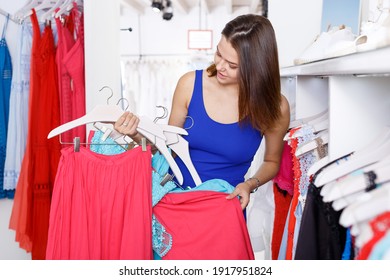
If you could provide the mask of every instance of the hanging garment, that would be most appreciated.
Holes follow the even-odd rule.
[[[10,111],[8,126],[13,128],[8,131],[7,138],[7,148],[4,172],[4,189],[14,192],[19,178],[22,162],[26,147],[26,140],[28,121],[28,109],[30,82],[30,66],[32,42],[32,30],[30,25],[25,20],[19,30],[19,41],[17,53],[15,59],[10,98]]]
[[[22,164],[22,168],[15,194],[15,201],[11,215],[10,228],[16,230],[16,238],[21,247],[32,253],[32,259],[45,259],[51,195],[60,156],[60,143],[58,137],[47,140],[47,136],[53,127],[59,126],[60,122],[59,113],[59,103],[57,77],[55,58],[55,49],[53,31],[50,24],[46,25],[41,37],[37,16],[34,9],[31,18],[33,29],[33,37],[29,105],[29,121],[26,150]]]
[[[84,61],[84,31],[83,14],[79,9],[75,1],[73,4],[73,8],[63,24],[59,18],[56,18],[56,24],[58,31],[58,41],[56,57],[58,68],[59,91],[60,97],[61,124],[66,123],[72,120],[76,119],[85,115],[85,84]],[[72,142],[74,137],[80,137],[80,142],[84,143],[86,139],[86,130],[85,126],[79,126],[61,135],[62,142]]]
[[[326,259],[335,260],[341,260],[346,243],[346,228],[340,225],[339,220],[342,211],[335,211],[330,202],[325,203],[320,194],[321,188],[317,187],[313,183],[318,175],[327,167],[337,163],[338,161],[344,158],[340,158],[327,164],[314,174],[310,183],[304,210],[302,215],[301,224],[298,235],[296,252],[294,259],[301,260],[322,260]]]
[[[79,152],[74,152],[73,146],[62,148],[62,153],[54,188],[50,216],[49,234],[46,257],[48,259],[95,259],[130,259],[147,260],[153,258],[152,249],[152,238],[151,219],[152,215],[151,196],[151,151],[149,146],[145,152],[139,147],[132,150],[115,155],[104,155],[95,153],[87,148],[81,146]]]
[[[188,107],[188,116],[183,127],[187,128],[188,135],[182,136],[189,142],[190,151],[190,155],[194,165],[203,182],[212,179],[222,179],[234,186],[244,181],[244,177],[250,166],[254,156],[260,145],[262,138],[261,133],[246,122],[242,123],[223,124],[215,121],[210,118],[207,113],[204,105],[203,94],[203,70],[197,70],[196,73],[194,89],[190,103]],[[180,158],[176,157],[176,161],[183,175],[184,179],[183,186],[195,187],[195,184],[190,173]]]
[[[2,36],[0,40],[0,106],[1,110],[0,115],[0,198],[13,198],[15,192],[5,190],[3,185],[4,181],[4,169],[6,154],[7,134],[8,128],[9,110],[10,96],[12,76],[12,63],[10,54],[7,43],[5,37],[9,16],[8,16],[3,28]]]
[[[272,259],[274,260],[278,259],[279,254],[279,250],[281,245],[283,235],[284,227],[286,223],[287,217],[291,202],[292,196],[289,192],[280,188],[277,183],[273,183],[274,196],[275,204],[275,212],[274,219],[271,245]]]
[[[153,213],[164,228],[166,232],[172,236],[172,244],[170,249],[162,259],[165,260],[210,260],[214,259],[239,260],[253,260],[254,256],[247,228],[240,204],[238,199],[226,200],[227,193],[220,191],[214,191],[224,187],[228,183],[222,180],[214,179],[203,183],[192,190],[185,190],[172,191],[164,196],[153,208]]]

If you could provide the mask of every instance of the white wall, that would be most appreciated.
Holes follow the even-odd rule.
[[[268,1],[269,9],[269,16],[268,16],[274,27],[277,39],[279,52],[280,66],[284,67],[293,65],[293,60],[299,56],[311,43],[320,32],[321,26],[322,0],[296,0],[292,1],[278,0]]]

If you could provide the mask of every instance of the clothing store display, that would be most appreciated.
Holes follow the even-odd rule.
[[[204,103],[203,94],[202,70],[197,70],[193,94],[188,109],[188,117],[183,125],[189,133],[183,137],[190,143],[190,155],[194,165],[199,174],[202,174],[201,179],[204,182],[211,179],[217,178],[225,180],[234,186],[244,181],[244,176],[249,168],[254,156],[260,145],[262,139],[262,135],[245,121],[241,124],[237,123],[225,124],[220,123],[213,120],[208,116]],[[196,187],[187,169],[181,159],[176,158],[177,163],[182,172],[184,179],[183,186]],[[241,145],[246,145],[244,150]]]
[[[9,110],[10,94],[11,90],[12,72],[12,63],[10,54],[7,43],[5,38],[9,17],[7,17],[3,28],[1,37],[0,42],[0,106],[1,110],[0,117],[0,198],[13,198],[15,192],[9,191],[4,189],[4,169],[6,156],[7,134],[8,130]]]
[[[290,4],[288,20],[279,1],[268,3],[280,46],[280,69],[266,79],[280,78],[278,89],[289,104],[282,108],[282,116],[290,112],[290,122],[283,139],[283,149],[273,141],[282,136],[255,129],[247,119],[231,123],[223,123],[213,118],[210,109],[220,117],[224,108],[211,108],[217,90],[241,90],[247,57],[237,48],[243,38],[223,38],[213,54],[207,50],[196,50],[191,54],[179,44],[154,44],[156,37],[144,32],[133,21],[147,5],[133,2],[91,6],[92,1],[12,1],[0,0],[0,82],[0,205],[1,237],[0,259],[65,260],[219,260],[337,260],[390,260],[390,120],[389,116],[390,58],[390,0],[370,0],[338,10],[310,1],[310,5]],[[127,110],[140,119],[137,129],[145,142],[120,133],[113,124]],[[176,82],[183,77],[195,80],[184,86],[190,95],[179,101],[179,107],[188,113],[180,120],[170,120],[173,93],[183,85]],[[247,208],[241,209],[240,196],[227,200],[237,185],[248,180],[258,191],[250,193]],[[217,26],[228,15],[219,10],[205,12]],[[265,182],[263,175],[276,168],[277,160],[270,162],[277,154],[281,155],[279,169],[274,177]],[[217,56],[217,76],[209,77],[206,68],[213,63],[213,55]],[[132,124],[128,117],[120,131],[129,131]],[[306,22],[298,19],[307,11],[312,11]],[[291,23],[291,29],[280,28],[285,21]],[[223,101],[231,107],[235,104],[234,98]],[[172,118],[180,118],[180,110],[172,112]],[[143,36],[141,51],[136,36]],[[258,5],[256,13],[266,7]],[[168,125],[170,121],[184,127]]]
[[[365,37],[366,39],[364,43],[357,46],[357,51],[362,52],[382,48],[390,45],[390,12],[386,12],[382,21],[369,24],[366,22],[366,28],[362,27],[362,32],[361,37]]]
[[[331,29],[318,35],[315,39],[298,57],[294,59],[294,65],[300,65],[321,60],[335,56],[345,55],[357,51],[352,47],[355,45],[354,40],[356,39],[356,35],[352,33],[351,27],[341,26],[333,26]]]

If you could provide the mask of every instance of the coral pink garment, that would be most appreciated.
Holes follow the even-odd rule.
[[[181,193],[169,193],[163,197],[161,201],[153,207],[153,212],[157,219],[172,236],[172,247],[168,253],[162,258],[165,260],[203,260],[220,259],[243,260],[253,260],[254,256],[247,228],[241,207],[237,199],[229,200],[226,199],[227,193],[212,191],[189,191]]]
[[[294,192],[294,179],[293,164],[293,160],[291,150],[291,148],[287,141],[284,141],[284,146],[279,170],[277,174],[273,179],[273,182],[277,184],[279,188],[286,191],[292,196]]]
[[[140,147],[117,155],[104,155],[95,153],[84,147],[80,147],[80,152],[74,152],[73,146],[62,148],[62,154],[57,173],[50,212],[49,234],[46,255],[46,259],[71,259],[76,260],[85,259],[139,259],[143,260],[153,259],[152,248],[152,235],[151,156],[150,146],[145,153]]]
[[[58,41],[56,61],[58,66],[58,69],[61,111],[61,124],[68,122],[81,117],[85,114],[85,84],[84,61],[84,37],[83,14],[79,10],[75,1],[68,19],[71,24],[74,20],[75,30],[75,35],[71,26],[64,25],[59,18],[56,18],[56,24],[58,32]],[[86,126],[80,126],[62,134],[62,142],[72,142],[74,137],[80,137],[80,142],[85,142],[86,134]]]

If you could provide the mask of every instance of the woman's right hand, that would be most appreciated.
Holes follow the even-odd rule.
[[[128,135],[129,137],[134,138],[138,135],[137,128],[140,120],[137,116],[130,112],[125,111],[122,115],[115,123],[114,126],[115,130],[116,130],[122,134]]]

